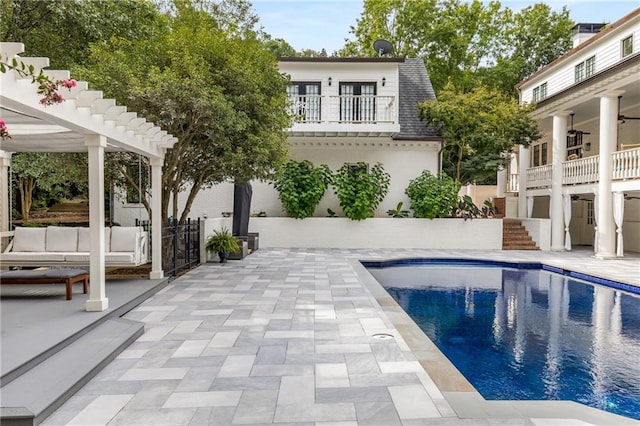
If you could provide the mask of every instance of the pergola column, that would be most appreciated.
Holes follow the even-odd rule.
[[[88,148],[89,194],[90,245],[90,281],[89,298],[86,303],[86,311],[105,311],[108,307],[108,298],[106,297],[105,282],[105,238],[104,227],[105,223],[104,202],[104,149],[107,145],[107,139],[104,135],[90,134],[85,136],[85,143]]]
[[[562,194],[563,168],[563,162],[566,156],[567,116],[571,113],[568,111],[558,111],[553,114],[553,136],[552,159],[552,178],[550,206],[551,232],[551,251],[561,251],[565,249],[565,234],[563,205]]]
[[[611,189],[612,179],[612,154],[617,145],[618,96],[622,94],[622,91],[610,91],[599,95],[600,101],[599,159],[598,205],[594,206],[598,211],[598,236],[597,247],[595,257],[603,259],[616,258],[616,230],[613,215],[613,198]]]
[[[518,182],[518,218],[527,218],[527,203],[526,194],[528,181],[527,170],[530,166],[530,150],[528,146],[520,145],[519,150],[519,156],[518,171],[519,175]]]
[[[1,201],[0,210],[0,231],[9,231],[9,219],[11,206],[9,205],[10,195],[10,182],[9,169],[11,165],[11,161],[12,153],[0,150],[0,177],[1,175],[0,184]]]
[[[162,265],[162,184],[162,167],[164,162],[163,158],[150,157],[151,171],[151,222],[152,262],[152,268],[150,274],[150,279],[160,279],[164,277]]]

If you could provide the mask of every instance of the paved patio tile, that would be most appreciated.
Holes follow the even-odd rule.
[[[534,260],[546,255],[561,264],[558,254],[448,251],[312,249],[266,249],[226,265],[205,264],[177,279],[151,298],[127,314],[126,318],[148,322],[145,333],[45,421],[45,425],[67,424],[71,422],[117,425],[183,425],[280,424],[318,426],[393,425],[543,425],[547,419],[514,419],[506,417],[459,419],[434,381],[424,370],[400,333],[364,283],[356,259],[375,259],[424,256],[441,257],[487,256],[499,260],[513,259]],[[587,271],[602,263],[575,253],[560,255]],[[628,263],[606,264],[607,274],[619,274],[620,267],[630,271]],[[379,333],[390,333],[394,338],[381,341],[373,336]],[[558,418],[556,424],[574,424],[571,419]]]
[[[301,422],[312,421],[316,422],[341,421],[347,421],[356,420],[355,406],[350,403],[336,403],[334,404],[312,404],[306,405],[302,404],[290,405],[277,405],[274,421],[283,423],[292,422]]]
[[[205,392],[176,392],[170,395],[164,404],[162,408],[176,408],[220,406],[237,406],[242,393],[241,391],[209,391]]]

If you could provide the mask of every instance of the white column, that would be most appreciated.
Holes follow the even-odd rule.
[[[528,147],[520,144],[519,153],[519,183],[518,206],[518,217],[523,218],[527,217],[527,209],[526,194],[528,181],[527,180],[527,170],[530,166],[530,151]]]
[[[603,259],[610,259],[616,257],[615,247],[616,239],[615,226],[613,216],[613,204],[611,187],[612,179],[612,154],[617,144],[617,131],[618,103],[617,96],[623,93],[620,91],[613,91],[598,95],[600,99],[600,121],[599,144],[599,171],[598,194],[598,205],[593,207],[598,210],[598,245],[595,257]]]
[[[505,197],[505,195],[507,187],[507,171],[504,167],[500,167],[497,172],[497,197],[500,198]]]
[[[624,192],[615,192],[613,195],[613,216],[616,227],[617,238],[616,253],[617,257],[624,257],[623,229],[624,215]]]
[[[90,248],[90,281],[89,298],[86,303],[86,311],[105,311],[108,307],[108,301],[105,288],[105,239],[104,226],[105,222],[104,203],[104,149],[107,145],[105,136],[92,134],[85,136],[85,143],[88,147],[89,191]]]
[[[152,233],[151,237],[152,245],[152,268],[150,274],[150,279],[160,279],[164,277],[162,265],[162,175],[162,167],[164,162],[164,158],[150,158],[151,170],[152,175],[151,180],[152,187],[151,204],[151,217]]]
[[[535,200],[533,196],[529,196],[527,197],[526,198],[526,216],[527,218],[531,218],[532,217],[534,202]]]
[[[573,250],[572,249],[570,230],[570,225],[572,214],[572,202],[570,194],[563,194],[563,209],[565,232],[565,250],[569,251]]]
[[[12,153],[0,150],[0,198],[1,202],[0,209],[0,231],[9,231],[9,219],[11,211],[11,207],[9,202],[10,198],[10,182],[9,169],[11,165],[11,159]]]
[[[570,112],[566,111],[556,111],[553,116],[553,136],[552,159],[552,181],[550,203],[551,235],[551,251],[560,251],[564,250],[564,224],[562,194],[562,185],[563,173],[562,164],[565,159],[566,155],[567,117]]]

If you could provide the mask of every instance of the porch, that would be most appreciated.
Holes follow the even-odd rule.
[[[38,424],[88,381],[145,331],[143,323],[122,319],[122,316],[167,285],[169,279],[123,279],[106,281],[106,290],[109,295],[110,307],[102,312],[86,312],[85,305],[90,295],[81,293],[79,286],[74,289],[73,300],[64,300],[64,286],[51,285],[43,286],[22,285],[0,287],[0,330],[1,340],[0,355],[2,359],[0,380],[2,397],[1,415],[3,424]]]
[[[597,184],[599,180],[600,166],[600,156],[595,155],[587,157],[564,161],[562,163],[562,186],[576,185]],[[640,190],[640,147],[613,152],[611,156],[612,166],[612,185],[615,190],[616,182],[624,182],[638,180],[637,184]],[[549,164],[526,169],[526,190],[552,188],[552,165]],[[507,185],[509,192],[519,192],[519,174],[511,172]]]

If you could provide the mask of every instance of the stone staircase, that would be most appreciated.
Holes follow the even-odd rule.
[[[503,242],[502,246],[503,250],[539,250],[539,248],[533,240],[519,219],[503,219]]]

